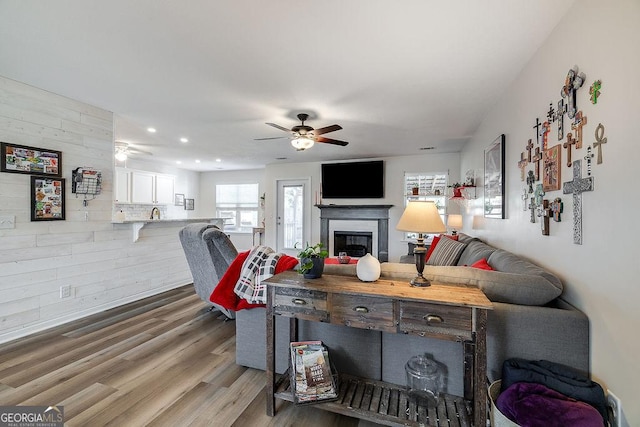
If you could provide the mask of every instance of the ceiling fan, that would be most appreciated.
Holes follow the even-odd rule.
[[[316,142],[321,143],[325,143],[343,146],[348,145],[348,142],[324,137],[320,135],[335,131],[342,129],[342,126],[336,124],[317,129],[309,126],[305,125],[305,121],[309,118],[309,114],[301,113],[297,115],[302,124],[297,125],[290,129],[284,127],[273,123],[265,123],[268,125],[289,133],[291,134],[291,145],[299,151],[303,151],[313,146]],[[286,137],[271,137],[267,138],[258,138],[255,140],[267,140],[284,138]]]
[[[115,141],[115,156],[116,160],[122,162],[126,160],[130,154],[135,154],[152,155],[152,153],[150,152],[134,148],[128,143],[123,141]]]

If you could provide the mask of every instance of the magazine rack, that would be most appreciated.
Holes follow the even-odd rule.
[[[295,271],[286,271],[267,279],[267,302],[266,306],[267,342],[266,358],[267,376],[267,415],[275,416],[275,398],[295,401],[288,372],[276,379],[275,366],[275,315],[290,317],[289,341],[297,341],[297,319],[326,322],[352,327],[372,329],[395,333],[402,333],[461,342],[464,353],[464,397],[445,395],[435,404],[410,400],[406,387],[379,381],[340,374],[340,388],[337,401],[317,403],[318,408],[391,426],[441,426],[485,426],[487,418],[486,336],[487,311],[494,307],[479,288],[435,283],[426,288],[415,288],[401,281],[379,280],[373,284],[360,282],[356,277],[325,275],[317,279],[305,279]],[[356,308],[333,302],[346,299],[354,301]],[[366,311],[368,304],[383,309]]]

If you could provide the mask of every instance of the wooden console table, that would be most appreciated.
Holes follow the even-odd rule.
[[[275,364],[275,315],[290,317],[290,340],[297,340],[297,319],[332,323],[352,327],[418,335],[461,342],[464,350],[464,397],[444,395],[436,407],[423,407],[408,400],[406,387],[340,374],[341,383],[338,400],[315,404],[319,408],[387,425],[420,425],[439,426],[439,420],[447,419],[447,425],[469,425],[471,415],[475,426],[485,427],[487,412],[486,343],[487,310],[492,309],[492,304],[478,288],[434,283],[428,288],[412,288],[406,280],[379,280],[373,283],[365,283],[351,276],[324,275],[318,279],[305,279],[295,271],[285,271],[267,280],[268,286],[266,311],[267,339],[266,361],[267,385],[267,415],[275,415],[275,398],[294,401],[289,385],[289,375],[285,374],[276,381]]]

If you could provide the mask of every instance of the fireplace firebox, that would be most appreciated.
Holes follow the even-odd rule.
[[[373,232],[343,231],[334,231],[334,251],[333,255],[336,256],[341,252],[346,252],[348,256],[355,257],[362,257],[372,252],[373,236]]]

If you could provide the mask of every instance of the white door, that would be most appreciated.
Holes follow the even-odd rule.
[[[285,253],[292,256],[296,256],[299,251],[303,248],[306,242],[310,242],[311,233],[310,226],[311,210],[310,179],[303,179],[301,180],[286,180],[278,181],[277,188],[277,216],[276,220],[277,252]]]

